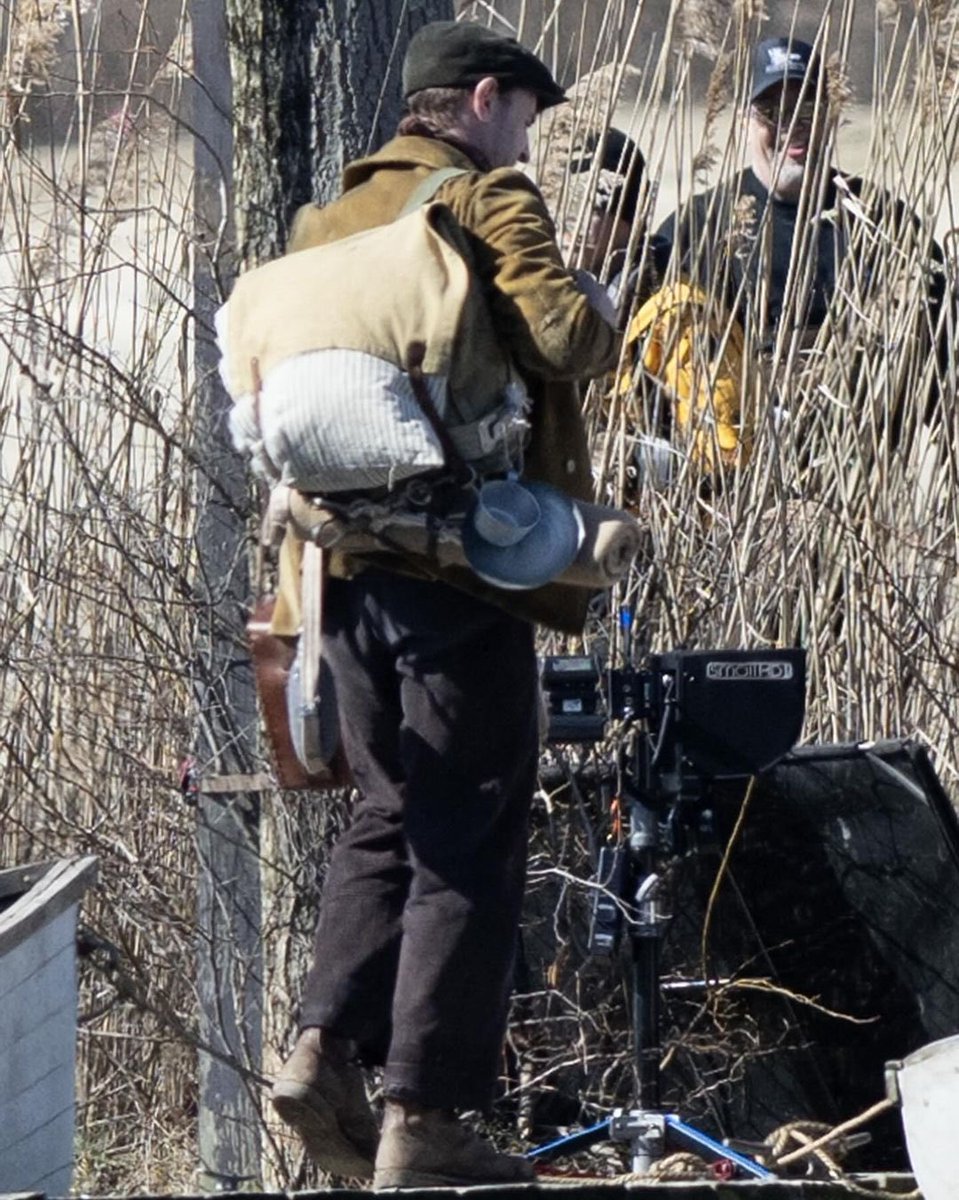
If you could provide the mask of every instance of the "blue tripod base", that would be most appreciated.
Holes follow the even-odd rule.
[[[674,1114],[634,1109],[616,1109],[610,1117],[594,1125],[534,1148],[525,1157],[534,1162],[545,1162],[561,1155],[572,1154],[605,1140],[627,1142],[630,1147],[632,1171],[639,1175],[647,1174],[655,1162],[674,1149],[690,1150],[715,1161],[727,1161],[740,1171],[760,1180],[776,1179],[775,1174],[752,1159],[719,1142],[682,1121]]]

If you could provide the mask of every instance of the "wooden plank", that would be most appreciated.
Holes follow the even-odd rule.
[[[75,1101],[74,1088],[77,1004],[75,930],[77,907],[76,902],[3,956],[0,972],[0,1044],[5,1048],[0,1058],[0,1191],[44,1190],[52,1195],[65,1196],[70,1189],[74,1154]]]
[[[204,795],[237,794],[272,791],[277,785],[270,775],[264,772],[251,774],[234,774],[219,776],[204,776],[199,783],[199,792]]]

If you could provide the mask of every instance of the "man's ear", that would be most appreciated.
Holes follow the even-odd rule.
[[[488,121],[492,115],[493,104],[500,91],[498,79],[492,77],[484,77],[475,85],[470,98],[470,106],[475,116],[480,120],[484,122]]]

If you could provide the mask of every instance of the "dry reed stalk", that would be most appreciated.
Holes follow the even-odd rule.
[[[733,21],[733,5],[729,2],[720,3],[715,0],[683,0],[680,9],[680,28],[684,39],[691,50],[713,60],[722,55]]]
[[[58,60],[60,39],[71,18],[71,7],[68,0],[19,0],[11,13],[11,31],[7,57],[7,87],[21,93],[49,83],[51,72]]]

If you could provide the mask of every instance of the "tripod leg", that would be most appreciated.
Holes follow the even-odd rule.
[[[634,1052],[639,1108],[643,1110],[657,1110],[660,1106],[660,1068],[661,1058],[660,1035],[661,1005],[660,976],[663,923],[659,894],[660,878],[656,871],[658,816],[653,808],[636,799],[631,804],[632,873],[628,882],[632,912],[630,931],[633,992],[632,996]]]
[[[633,1002],[634,1051],[637,1079],[639,1109],[656,1111],[660,1106],[660,1021],[659,938],[656,932],[644,932],[640,927],[632,939]]]

